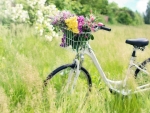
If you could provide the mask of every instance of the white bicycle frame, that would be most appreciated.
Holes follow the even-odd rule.
[[[103,80],[110,89],[115,92],[120,93],[124,95],[127,95],[132,93],[136,93],[148,90],[150,90],[150,84],[140,85],[142,86],[137,86],[134,90],[130,89],[127,89],[126,87],[127,83],[126,85],[128,79],[131,75],[129,73],[131,67],[134,66],[142,71],[146,73],[148,73],[148,72],[141,68],[136,64],[134,63],[135,59],[135,57],[131,57],[128,68],[127,73],[124,80],[116,81],[108,79],[105,74],[101,66],[96,57],[96,56],[93,51],[89,44],[87,44],[87,48],[84,49],[80,51],[80,58],[83,59],[84,59],[84,54],[88,55],[91,58],[99,72],[101,77],[102,77]],[[80,73],[80,62],[76,57],[75,62],[77,66],[76,71],[76,76],[75,76],[72,88],[73,88],[77,81],[78,77]],[[120,86],[119,85],[123,87],[121,89],[116,87],[116,86]],[[136,48],[134,48],[134,51],[136,51]]]

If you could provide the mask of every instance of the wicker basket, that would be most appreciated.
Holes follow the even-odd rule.
[[[73,50],[75,50],[80,51],[78,50],[88,47],[86,46],[89,40],[93,38],[93,35],[89,32],[84,32],[77,34],[72,32],[72,31],[65,29],[63,29],[64,36],[65,46],[63,47],[66,47],[71,46]]]

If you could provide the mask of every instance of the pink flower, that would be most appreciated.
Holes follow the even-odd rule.
[[[90,17],[90,21],[92,22],[96,19],[95,18],[92,14]]]
[[[104,24],[99,22],[98,25],[99,26],[103,26]]]

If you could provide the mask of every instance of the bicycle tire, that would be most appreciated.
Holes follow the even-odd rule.
[[[65,79],[68,79],[64,76],[67,76],[68,73],[65,73],[66,70],[70,72],[70,70],[74,70],[76,67],[76,65],[74,64],[65,64],[67,65],[63,65],[57,68],[53,71],[47,76],[46,80],[44,80],[44,85],[46,86],[51,83],[51,87],[53,87],[55,91],[59,93],[60,91],[61,93],[63,89],[64,90],[63,88],[62,90],[59,88],[62,88],[64,84],[65,87]],[[81,74],[82,75],[81,73],[83,72],[84,76],[85,77],[87,81],[86,80],[87,88],[88,93],[90,90],[91,92],[92,82],[90,75],[87,70],[83,67],[82,66],[80,70],[80,74],[78,78],[79,79],[80,77],[82,80],[81,79],[80,84],[78,82],[80,81],[78,80],[77,81],[76,85],[81,85],[81,84],[84,85],[84,83],[82,84],[83,81],[85,81],[84,78],[81,78]],[[55,77],[56,83],[55,81],[53,82],[52,82]],[[62,71],[64,75],[61,75],[61,73]],[[62,81],[59,79],[63,79]],[[63,82],[62,84],[60,83]],[[82,91],[84,92],[83,89]]]
[[[135,71],[134,75],[135,77],[135,79],[143,79],[143,81],[148,83],[150,79],[149,75],[148,75],[140,70],[140,69],[137,68]],[[150,58],[149,58],[145,60],[139,65],[140,68],[145,70],[149,72],[150,74]],[[145,77],[145,78],[144,79],[144,77]]]

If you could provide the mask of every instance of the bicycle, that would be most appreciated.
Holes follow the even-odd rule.
[[[131,57],[125,78],[122,80],[118,80],[116,81],[108,79],[105,74],[92,49],[89,43],[89,41],[85,40],[74,40],[75,38],[73,37],[81,37],[80,35],[84,36],[91,35],[91,33],[89,32],[82,33],[79,35],[75,35],[70,31],[65,29],[67,48],[69,44],[70,45],[71,45],[73,49],[76,49],[77,53],[74,60],[73,59],[73,63],[60,66],[50,73],[44,81],[45,86],[47,86],[48,82],[49,79],[52,87],[56,89],[56,91],[60,91],[64,93],[70,89],[69,91],[74,92],[82,91],[82,92],[86,91],[90,92],[92,87],[92,81],[91,77],[89,73],[82,65],[84,61],[84,55],[88,55],[91,58],[95,65],[102,79],[111,92],[120,93],[118,94],[127,95],[132,94],[149,90],[150,88],[150,83],[146,83],[145,79],[146,79],[146,81],[150,74],[149,75],[150,70],[148,70],[148,65],[150,62],[150,58],[144,60],[141,64],[137,64],[136,61],[136,51],[139,50],[144,51],[145,48],[149,43],[148,39],[145,38],[129,39],[126,40],[126,43],[133,46],[133,50],[131,56]],[[137,85],[134,89],[130,88],[127,87],[127,83],[128,79],[132,76],[136,79],[140,81],[140,85]],[[102,30],[111,31],[111,28],[105,27],[104,25],[102,26],[95,26],[95,31],[102,29]],[[135,67],[135,70],[134,75],[131,75],[130,76],[131,68]],[[54,77],[56,81],[53,81]],[[56,77],[60,77],[61,78],[56,78]],[[85,83],[86,84],[88,85],[86,87]],[[62,84],[59,83],[63,82],[62,83]],[[60,89],[63,88],[63,90]],[[66,82],[64,81],[67,80]]]

